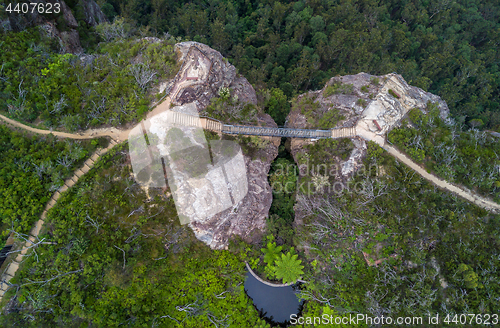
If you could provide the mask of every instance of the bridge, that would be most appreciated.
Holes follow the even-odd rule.
[[[234,135],[249,135],[275,137],[302,138],[314,139],[329,138],[345,138],[357,136],[355,127],[349,128],[340,128],[324,130],[322,129],[306,129],[275,127],[251,126],[236,125],[224,124],[217,120],[207,117],[199,117],[179,112],[171,112],[168,115],[168,121],[175,125],[197,127],[219,133]]]
[[[286,128],[279,128],[251,126],[227,125],[223,125],[221,132],[227,134],[251,135],[262,136],[279,137],[302,138],[330,138],[332,134],[329,130],[300,129]]]

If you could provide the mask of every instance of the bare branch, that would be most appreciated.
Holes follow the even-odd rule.
[[[138,85],[144,90],[147,86],[154,78],[157,74],[154,70],[149,68],[149,63],[140,63],[138,64],[132,65],[130,68],[130,72],[134,77]]]
[[[33,284],[45,284],[61,277],[76,273],[81,272],[84,270],[82,269],[78,269],[80,270],[71,271],[61,274],[58,275],[46,280],[40,281],[31,281],[28,283],[27,283],[20,285],[22,287]]]
[[[123,270],[125,269],[126,263],[126,255],[125,251],[121,248],[117,247],[119,246],[114,245],[114,247],[122,251],[123,253]]]
[[[96,219],[93,219],[87,214],[85,221],[95,228],[96,228],[96,234],[98,233],[99,227],[103,224]]]

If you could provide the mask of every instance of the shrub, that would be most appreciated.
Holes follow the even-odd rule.
[[[370,82],[374,85],[379,85],[379,78],[375,77],[372,77],[370,80]]]
[[[365,99],[361,99],[361,98],[357,100],[356,103],[358,105],[364,107],[362,108],[366,108],[367,104],[367,101]]]
[[[395,98],[399,99],[400,97],[398,94],[391,89],[390,90],[389,88],[388,93]]]
[[[323,95],[324,97],[328,97],[334,94],[352,94],[354,90],[354,86],[351,84],[343,84],[340,82],[336,82],[332,85],[329,85],[325,90]]]
[[[109,41],[119,39],[124,39],[128,37],[133,33],[134,27],[128,22],[123,18],[117,16],[113,23],[103,23],[96,26],[95,29],[98,35],[104,40]]]
[[[283,283],[293,283],[298,279],[304,274],[303,270],[304,266],[300,265],[302,261],[298,259],[298,254],[292,254],[292,252],[288,252],[287,254],[281,254],[281,259],[276,260],[276,277],[279,279],[283,279]]]
[[[290,111],[290,104],[286,96],[281,89],[273,88],[270,92],[270,98],[268,103],[266,107],[266,111],[275,121],[279,125],[284,125],[288,114]]]
[[[361,91],[367,93],[368,91],[368,86],[362,86],[361,89]]]
[[[340,121],[346,118],[345,117],[339,113],[338,109],[334,108],[332,108],[327,112],[319,118],[315,124],[318,128],[323,129],[327,129],[335,127],[339,121]]]

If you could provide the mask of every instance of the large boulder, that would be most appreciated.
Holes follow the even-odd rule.
[[[199,167],[192,168],[192,162],[200,163],[195,165],[206,165],[202,157],[204,153],[209,151],[207,142],[200,140],[200,129],[192,126],[177,126],[177,133],[182,136],[177,145],[173,142],[162,142],[163,134],[162,129],[169,125],[167,120],[165,125],[158,121],[169,116],[160,109],[161,105],[153,111],[154,115],[150,118],[152,126],[164,150],[177,147],[185,147],[180,144],[189,140],[199,140],[190,149],[198,149],[193,153],[186,152],[185,156],[177,156],[179,165],[168,150],[164,155],[173,159],[169,161],[170,176],[167,182],[173,193],[181,224],[188,223],[197,238],[214,249],[227,248],[230,239],[236,235],[248,242],[260,242],[265,226],[272,200],[272,191],[267,179],[271,163],[278,154],[279,138],[269,138],[265,141],[259,140],[258,145],[250,145],[251,141],[240,141],[243,149],[253,148],[251,152],[244,151],[242,159],[237,164],[229,163],[223,175],[219,174],[213,150],[215,145],[210,142],[214,166],[202,175],[189,174],[189,166],[193,172],[199,172]],[[249,82],[243,77],[238,75],[235,68],[218,52],[203,44],[195,42],[183,42],[176,45],[181,66],[174,80],[169,82],[165,89],[171,99],[170,112],[177,112],[196,117],[201,112],[206,109],[212,98],[217,97],[221,90],[229,91],[232,97],[237,97],[239,102],[257,105],[257,99],[255,91]],[[258,122],[263,126],[278,127],[268,114],[259,113]],[[216,195],[221,195],[224,188],[230,188],[231,199],[212,197]],[[185,161],[189,158],[189,165]]]
[[[0,21],[0,27],[5,30],[21,31],[29,27],[40,26],[50,36],[58,39],[63,51],[69,53],[78,54],[83,52],[80,42],[80,37],[77,30],[79,23],[75,18],[73,10],[62,0],[33,0],[32,3],[41,3],[45,7],[50,4],[59,4],[61,9],[60,13],[42,15],[36,10],[32,12],[24,13],[17,13],[15,12],[9,13],[7,19]],[[84,12],[85,16],[82,23],[93,26],[106,21],[106,17],[102,12],[100,8],[94,0],[80,0],[76,5]]]
[[[217,51],[204,44],[196,42],[184,42],[176,44],[176,49],[179,54],[182,66],[174,81],[177,88],[172,88],[170,92],[170,96],[174,104],[181,105],[195,100],[199,111],[203,111],[208,106],[210,99],[217,96],[219,91],[222,87],[231,89],[233,95],[243,102],[257,104],[257,99],[255,91],[249,82],[243,77],[236,72],[236,68],[232,65]],[[183,83],[189,83],[189,87],[183,87]],[[197,76],[197,80],[193,79]]]
[[[374,76],[363,72],[355,75],[337,76],[330,79],[321,90],[313,91],[298,96],[292,110],[287,118],[287,126],[297,128],[316,128],[321,117],[342,117],[337,121],[332,121],[330,125],[324,128],[356,127],[358,134],[362,131],[370,133],[381,140],[395,127],[400,125],[401,121],[410,110],[415,108],[425,111],[429,102],[437,104],[442,118],[446,118],[449,113],[448,106],[440,97],[408,84],[401,75],[393,73],[380,76]],[[361,165],[367,149],[365,139],[356,136],[353,140],[354,148],[349,158],[345,161],[339,160],[339,178],[346,179],[356,171]],[[304,146],[316,141],[293,139],[291,143],[291,153],[297,159],[297,154],[305,152]],[[308,102],[315,104],[305,109],[303,104]],[[336,115],[332,115],[331,111],[336,111]]]

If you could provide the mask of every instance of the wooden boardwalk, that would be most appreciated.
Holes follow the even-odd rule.
[[[29,249],[39,242],[38,237],[46,218],[48,212],[56,203],[61,196],[62,193],[70,188],[77,183],[78,179],[86,173],[92,168],[99,157],[107,152],[117,144],[116,140],[111,140],[107,148],[97,150],[90,158],[86,160],[82,166],[74,172],[73,176],[67,179],[59,190],[54,193],[43,211],[39,220],[33,226],[28,235],[28,240],[17,249],[17,255],[14,260],[9,263],[0,278],[0,302],[8,289],[10,285],[9,283],[16,273]]]
[[[262,279],[253,271],[248,263],[248,262],[245,261],[246,267],[252,276],[260,282],[268,286],[273,287],[287,287],[292,285],[297,282],[285,284],[276,284],[268,282]]]

